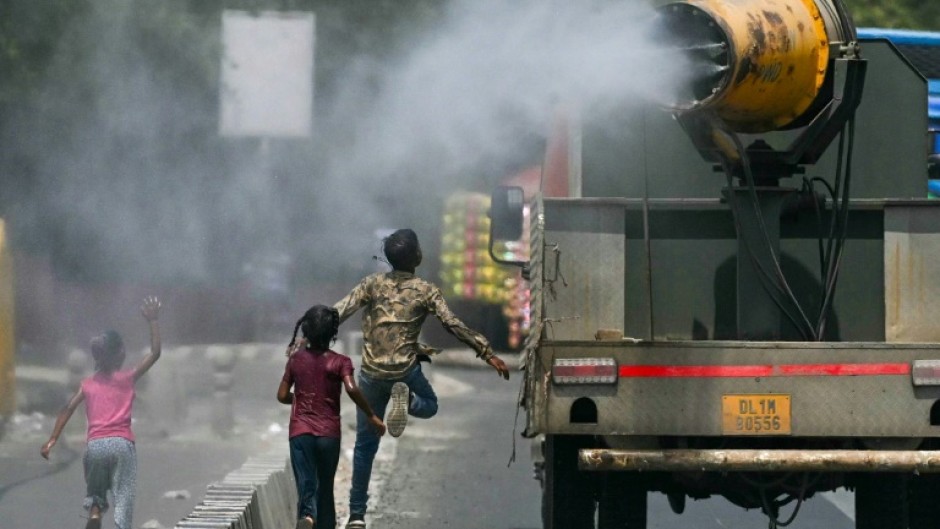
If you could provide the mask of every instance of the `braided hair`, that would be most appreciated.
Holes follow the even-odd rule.
[[[397,230],[383,240],[383,251],[389,264],[396,270],[400,270],[412,268],[418,264],[419,246],[418,238],[415,232],[411,229],[406,228]]]
[[[113,372],[120,368],[124,360],[124,346],[122,337],[115,331],[109,330],[91,339],[91,349],[92,355],[95,365],[95,370],[107,373]]]
[[[291,347],[295,345],[298,329],[308,342],[308,349],[327,350],[335,340],[338,334],[339,319],[339,313],[337,309],[323,305],[315,305],[306,311],[302,317],[296,323],[289,346]]]

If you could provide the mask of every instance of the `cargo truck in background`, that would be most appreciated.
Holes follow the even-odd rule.
[[[940,198],[940,32],[902,29],[877,28],[869,27],[857,29],[858,38],[889,40],[908,61],[927,79],[928,91],[927,109],[928,117],[928,190],[930,198]]]
[[[691,76],[667,105],[627,104],[619,111],[569,113],[565,135],[548,141],[558,152],[547,153],[542,194],[527,204],[520,188],[497,188],[491,198],[491,243],[521,238],[523,210],[530,218],[530,256],[516,263],[529,279],[532,326],[523,353],[525,378],[519,404],[526,410],[525,436],[537,439],[544,528],[647,528],[647,495],[665,493],[674,512],[682,514],[687,500],[721,495],[742,508],[763,510],[771,527],[785,526],[816,493],[841,489],[855,491],[856,528],[899,529],[936,527],[940,510],[940,202],[925,199],[926,80],[888,39],[860,39],[842,0],[685,0],[661,5],[654,35],[690,65]]]

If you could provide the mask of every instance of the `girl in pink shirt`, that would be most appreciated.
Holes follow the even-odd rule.
[[[161,344],[157,322],[161,303],[154,296],[144,299],[141,311],[150,328],[151,350],[133,370],[121,370],[126,356],[122,339],[116,331],[108,331],[92,339],[91,350],[95,365],[95,373],[82,381],[81,386],[57,417],[51,436],[41,449],[41,455],[46,459],[78,405],[85,400],[87,424],[87,445],[83,460],[86,485],[85,509],[90,513],[85,529],[100,529],[102,515],[109,508],[107,494],[110,489],[113,496],[115,525],[119,529],[131,529],[136,488],[136,454],[131,424],[132,406],[135,395],[134,384],[161,356]]]

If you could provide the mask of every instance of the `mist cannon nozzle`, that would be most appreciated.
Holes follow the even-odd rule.
[[[831,59],[846,47],[841,44],[855,39],[854,26],[838,0],[682,0],[661,6],[656,36],[685,63],[686,78],[680,83],[668,105],[678,114],[706,111],[714,114],[736,133],[759,133],[798,126],[827,99],[823,89],[831,68]]]

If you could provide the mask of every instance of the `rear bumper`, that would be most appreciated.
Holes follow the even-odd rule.
[[[770,433],[801,438],[940,438],[940,386],[915,387],[910,369],[917,360],[940,360],[940,344],[900,344],[848,342],[720,342],[716,341],[664,342],[544,341],[527,366],[529,385],[526,391],[530,433],[582,435],[722,437],[744,435],[727,428],[725,403],[738,396],[779,395],[790,401],[791,430]],[[551,371],[554,363],[565,359],[613,358],[619,370],[615,384],[554,384]],[[596,408],[590,420],[579,420],[578,408]]]
[[[579,469],[587,471],[666,471],[681,472],[694,471],[747,472],[887,472],[940,473],[940,451],[898,450],[756,450],[749,449],[709,450],[678,449],[650,450],[581,449],[578,458]]]

